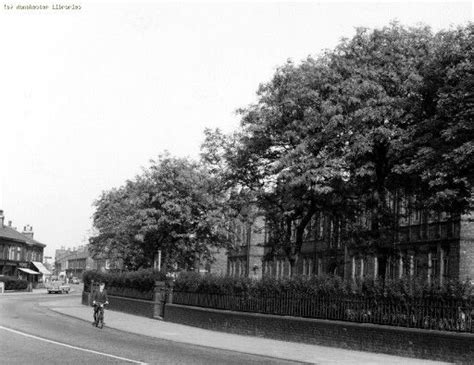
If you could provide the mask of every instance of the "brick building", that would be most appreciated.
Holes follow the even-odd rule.
[[[390,239],[376,245],[360,242],[355,246],[351,240],[351,232],[344,232],[344,224],[341,218],[328,216],[322,213],[316,214],[307,228],[299,257],[295,265],[295,272],[300,275],[336,274],[346,279],[365,278],[391,278],[414,277],[423,278],[430,282],[436,280],[441,282],[447,278],[474,279],[474,215],[470,214],[454,216],[444,213],[432,213],[413,209],[409,212],[407,200],[400,199],[396,202],[392,202],[391,206],[397,224]],[[268,239],[270,234],[261,215],[251,219],[236,219],[234,245],[235,249],[228,252],[228,276],[256,276],[266,275],[274,277],[286,277],[290,275],[290,263],[284,254],[271,245]],[[360,222],[369,232],[371,224],[370,216],[366,214],[360,218]]]
[[[46,276],[51,273],[42,265],[44,248],[46,245],[35,240],[32,226],[25,226],[21,233],[13,226],[11,220],[6,225],[3,210],[0,210],[0,275],[14,276],[28,280],[36,286],[44,281]]]
[[[258,214],[255,209],[248,208],[244,211],[242,211],[238,218],[232,222],[231,232],[233,232],[230,238],[232,249],[228,250],[227,275],[237,277],[242,276],[258,278],[262,276],[264,248],[267,243],[267,230],[265,226],[265,220],[263,216]]]
[[[96,270],[102,268],[101,262],[93,259],[88,250],[88,244],[77,248],[67,249],[63,247],[55,251],[55,273],[62,278],[69,278],[76,277],[81,278],[84,271],[89,270]]]

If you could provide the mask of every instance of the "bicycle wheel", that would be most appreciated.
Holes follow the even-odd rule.
[[[98,325],[98,318],[99,316],[97,312],[96,313],[95,311],[94,316],[93,326],[97,327]]]
[[[99,313],[98,323],[98,327],[102,329],[104,324],[103,320],[104,318],[104,314],[102,309]]]

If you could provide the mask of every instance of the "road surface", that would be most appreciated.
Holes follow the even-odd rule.
[[[46,306],[39,306],[40,303],[76,295],[80,301],[78,294],[60,295],[34,294],[0,296],[0,363],[7,364],[140,364],[295,364],[297,363],[278,359],[185,344],[128,333],[105,327],[101,330],[84,321],[59,314],[49,310]]]

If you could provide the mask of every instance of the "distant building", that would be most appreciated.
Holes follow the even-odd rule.
[[[10,220],[6,226],[3,210],[0,210],[0,275],[5,275],[19,277],[27,280],[35,286],[42,284],[51,273],[43,266],[43,252],[46,245],[35,240],[32,226],[25,226],[21,233],[14,228]]]
[[[83,271],[100,269],[101,263],[98,261],[92,258],[88,250],[88,244],[71,249],[70,248],[66,249],[63,247],[60,249],[56,250],[55,257],[55,273],[59,276],[65,278],[70,278],[75,277],[82,278]]]

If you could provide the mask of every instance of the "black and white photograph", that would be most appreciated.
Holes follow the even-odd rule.
[[[293,1],[5,0],[0,5],[0,364],[205,364],[374,364],[474,364],[474,1],[460,0],[297,0]]]

